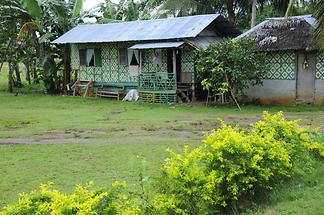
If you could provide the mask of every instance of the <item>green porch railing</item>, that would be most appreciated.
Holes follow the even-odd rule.
[[[162,72],[158,73],[154,72],[155,73],[143,73],[139,75],[139,90],[146,91],[165,91],[176,90],[176,78],[175,74],[171,73]]]

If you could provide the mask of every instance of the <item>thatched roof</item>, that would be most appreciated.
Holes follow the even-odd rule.
[[[313,36],[313,32],[316,22],[316,20],[309,15],[304,16],[289,17],[287,20],[283,18],[271,18],[264,21],[258,25],[241,35],[237,37],[238,39],[243,38],[251,38],[257,42],[257,51],[269,51],[292,50],[305,50],[307,51],[316,50],[320,47],[317,46]]]

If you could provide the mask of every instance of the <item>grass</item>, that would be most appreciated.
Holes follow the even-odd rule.
[[[88,144],[86,143],[68,143],[52,144],[30,145],[10,145],[0,146],[0,170],[1,174],[0,179],[0,201],[2,205],[15,202],[17,199],[17,194],[21,192],[27,192],[37,188],[40,183],[55,182],[57,187],[67,192],[71,192],[76,184],[84,184],[89,181],[94,181],[97,187],[109,187],[113,181],[127,181],[131,189],[136,189],[141,171],[146,176],[154,177],[159,173],[160,164],[167,155],[165,147],[180,148],[184,142],[176,142],[148,141],[146,142],[120,143],[105,144],[95,143]]]
[[[266,214],[270,215],[283,214],[299,215],[303,214],[308,215],[322,215],[324,210],[324,161],[318,161],[311,173],[304,175],[303,179],[293,183],[287,183],[281,186],[274,189],[267,199],[263,200],[261,204],[255,207],[255,209],[248,212],[244,215],[257,215]]]
[[[207,108],[201,105],[188,106],[151,104],[143,103],[125,103],[102,99],[85,99],[77,97],[53,96],[28,93],[29,89],[20,89],[18,96],[11,95],[5,92],[6,88],[6,74],[2,72],[0,76],[0,140],[35,138],[38,144],[12,144],[0,145],[0,207],[17,201],[17,193],[28,192],[37,188],[39,184],[51,181],[55,182],[60,190],[69,192],[73,189],[75,184],[84,183],[91,180],[99,187],[106,187],[116,180],[129,182],[131,189],[137,189],[139,172],[151,178],[158,177],[160,165],[167,155],[165,150],[168,146],[179,151],[185,144],[193,147],[199,144],[203,132],[219,126],[219,119],[223,119],[227,123],[247,126],[260,118],[262,111],[268,111],[272,113],[283,111],[289,119],[301,119],[301,123],[310,127],[324,129],[324,107],[303,105],[291,106],[244,106],[241,112],[234,107],[215,107]],[[324,167],[323,162],[318,162],[316,169],[298,184],[288,184],[275,190],[269,197],[265,204],[257,206],[250,214],[320,214],[324,199]],[[54,144],[45,144],[47,139],[56,139]]]

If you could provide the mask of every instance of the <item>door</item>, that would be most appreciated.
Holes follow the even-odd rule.
[[[297,102],[308,103],[312,103],[314,99],[315,81],[315,56],[314,54],[306,53],[301,53],[297,54],[297,71],[296,100]]]

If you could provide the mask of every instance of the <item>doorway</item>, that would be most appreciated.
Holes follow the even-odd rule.
[[[177,49],[175,50],[176,54],[176,79],[177,83],[181,82],[181,50]],[[168,49],[167,56],[167,61],[168,73],[173,73],[173,49]]]
[[[297,74],[296,79],[297,77],[296,84],[296,100],[297,102],[306,103],[313,103],[314,99],[315,83],[315,55],[310,53],[298,53],[297,56]]]

